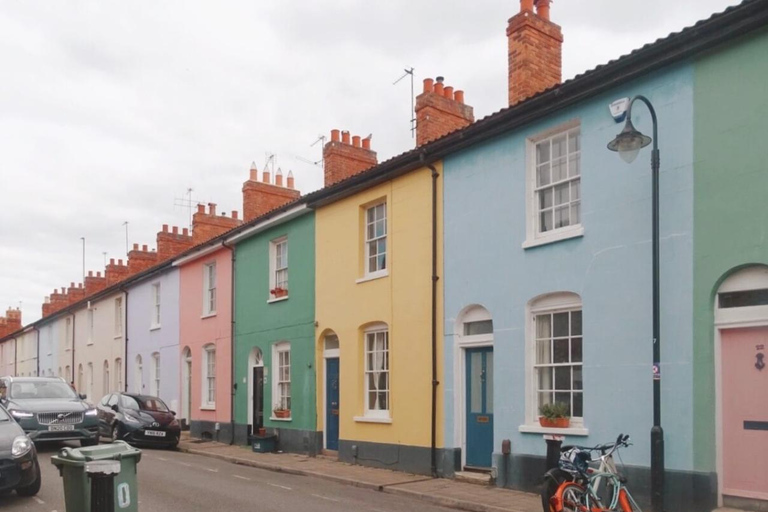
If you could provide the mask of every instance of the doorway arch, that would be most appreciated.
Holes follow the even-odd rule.
[[[323,416],[324,420],[323,437],[323,447],[327,450],[338,451],[340,431],[340,350],[339,339],[334,331],[328,330],[321,336],[323,352]]]
[[[768,412],[754,405],[768,402],[768,265],[753,265],[733,271],[720,284],[714,298],[714,330],[715,352],[717,467],[719,492],[718,499],[720,506],[729,497],[764,501],[768,501],[768,447],[764,441],[765,430],[768,430]]]

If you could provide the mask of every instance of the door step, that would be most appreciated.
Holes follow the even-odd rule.
[[[491,473],[472,471],[459,471],[455,473],[454,479],[457,481],[479,485],[487,486],[491,484]]]

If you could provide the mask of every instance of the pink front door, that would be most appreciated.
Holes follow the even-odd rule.
[[[722,350],[722,431],[723,440],[722,453],[723,465],[722,486],[723,494],[756,499],[768,499],[768,327],[721,330]]]

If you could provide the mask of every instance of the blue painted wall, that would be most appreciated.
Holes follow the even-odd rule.
[[[686,64],[645,78],[550,117],[454,155],[445,160],[445,359],[446,446],[462,446],[454,428],[456,397],[454,366],[454,333],[457,317],[465,306],[479,303],[490,311],[494,321],[495,383],[494,453],[499,454],[502,439],[511,439],[513,454],[545,455],[546,449],[541,434],[521,433],[518,428],[526,422],[525,330],[526,304],[533,298],[550,292],[569,291],[582,296],[584,343],[584,421],[589,436],[566,438],[567,443],[590,444],[613,441],[620,432],[631,434],[636,445],[622,452],[626,464],[649,465],[649,434],[652,423],[651,336],[651,206],[650,147],[630,166],[605,147],[623,126],[613,122],[607,107],[616,98],[645,94],[655,105],[659,115],[661,160],[661,234],[663,422],[665,430],[668,469],[692,469],[692,150],[692,68]],[[575,119],[580,120],[582,141],[581,177],[583,237],[527,249],[520,247],[526,239],[526,139]],[[639,103],[633,117],[639,130],[651,133],[650,116]]]
[[[40,376],[48,376],[50,371],[50,375],[57,376],[57,369],[59,358],[59,348],[64,346],[64,340],[58,338],[55,321],[41,323],[38,327],[40,343],[39,352],[39,364]]]
[[[151,375],[152,353],[159,352],[161,373],[160,384],[160,396],[173,411],[181,412],[180,393],[179,303],[179,270],[173,267],[160,274],[136,284],[128,289],[128,299],[127,324],[128,328],[127,371],[128,391],[133,392],[137,389],[136,382],[136,356],[141,355],[143,364],[142,379],[142,392],[149,394],[151,389],[150,383]],[[161,328],[151,330],[152,308],[152,285],[158,281],[161,285]]]

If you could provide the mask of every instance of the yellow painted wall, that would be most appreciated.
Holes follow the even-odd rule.
[[[319,209],[316,214],[316,284],[318,424],[318,430],[322,430],[324,422],[324,386],[323,341],[326,333],[333,331],[339,337],[340,359],[340,439],[429,447],[431,433],[431,293],[432,181],[430,169],[423,168]],[[367,324],[383,322],[389,326],[391,424],[359,422],[354,419],[364,414],[364,388],[363,333]],[[388,276],[365,282],[355,282],[363,277],[365,207],[377,202],[386,197],[388,227]],[[443,341],[443,293],[441,279],[438,283],[437,339],[438,380],[442,380]],[[438,164],[438,275],[442,277],[442,167]],[[443,447],[443,391],[438,386],[437,419],[437,447]]]

